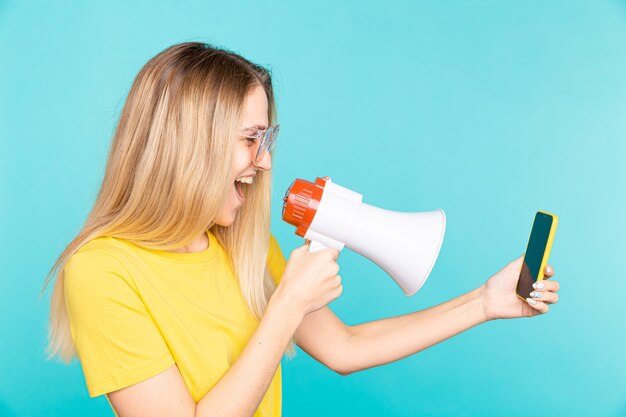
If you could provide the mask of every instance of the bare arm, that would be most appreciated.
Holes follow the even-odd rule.
[[[515,291],[523,257],[520,257],[495,274],[483,285],[474,290],[449,301],[427,309],[401,316],[378,320],[354,326],[347,326],[327,307],[306,316],[296,333],[298,345],[316,359],[338,373],[343,375],[392,362],[416,353],[485,321],[506,318],[530,317],[546,313],[549,305],[557,302],[560,285],[555,281],[544,281],[536,289],[534,293],[542,293],[537,299],[527,303],[517,297]],[[554,271],[549,264],[545,272],[545,278],[552,278]]]
[[[354,334],[349,341],[344,372],[348,373],[388,363],[405,357],[420,351],[486,321],[497,319],[531,317],[548,312],[548,305],[558,302],[557,292],[560,286],[556,281],[545,281],[533,293],[539,300],[525,301],[518,297],[515,291],[523,261],[523,256],[518,258],[489,278],[487,282],[474,290],[449,301],[428,309],[398,317],[376,321],[359,325],[352,328]],[[550,278],[555,274],[551,266],[547,264],[544,277]]]
[[[341,372],[345,375],[354,372],[389,363],[403,358],[425,349],[486,321],[480,293],[483,289],[479,288],[451,300],[433,307],[401,316],[389,318],[361,324],[352,327],[353,335],[348,344],[348,349]]]
[[[279,296],[271,298],[266,312],[257,329],[234,364],[208,393],[196,404],[191,396],[177,367],[173,366],[164,372],[140,383],[108,394],[109,399],[119,417],[130,417],[150,415],[156,417],[174,416],[193,417],[216,416],[252,416],[258,407],[270,384],[291,337],[302,320],[301,314],[291,308],[287,303],[283,302],[284,298]]]
[[[485,321],[480,296],[481,289],[477,289],[435,307],[401,316],[378,320],[354,326],[346,325],[327,307],[306,316],[297,330],[296,341],[300,347],[317,360],[341,375],[347,375],[354,372],[393,362],[420,351]]]
[[[341,319],[336,316],[328,306],[306,315],[297,330],[295,336],[296,344],[316,360],[336,372],[343,375],[343,369],[346,368],[346,357],[349,350],[349,344],[353,335],[353,327],[346,325]]]

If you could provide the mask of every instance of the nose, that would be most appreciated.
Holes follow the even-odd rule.
[[[253,164],[258,167],[264,170],[268,170],[271,169],[272,165],[271,156],[270,152],[265,149],[262,153],[258,162],[258,163],[253,160]]]

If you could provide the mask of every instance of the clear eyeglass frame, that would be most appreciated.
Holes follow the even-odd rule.
[[[279,132],[279,125],[271,126],[265,129],[247,128],[241,129],[240,135],[245,138],[254,139],[261,141],[254,159],[254,163],[257,164],[262,160],[265,150],[271,153],[275,146],[277,137]]]

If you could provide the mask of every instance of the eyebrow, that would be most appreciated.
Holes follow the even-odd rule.
[[[254,125],[241,128],[244,130],[250,130],[255,129],[260,130],[264,130],[268,128],[268,126],[259,124]]]

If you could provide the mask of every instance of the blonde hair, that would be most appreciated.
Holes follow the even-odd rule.
[[[151,249],[172,250],[186,245],[210,228],[229,255],[245,301],[254,317],[261,320],[275,286],[266,265],[270,239],[270,215],[271,171],[258,171],[254,187],[246,187],[246,199],[231,227],[218,226],[215,222],[232,186],[231,157],[235,148],[236,131],[246,96],[255,85],[262,85],[268,98],[268,119],[273,125],[276,117],[274,97],[270,74],[267,70],[231,52],[194,42],[175,45],[154,56],[140,71],[131,87],[114,134],[101,187],[95,203],[82,229],[61,254],[46,277],[42,294],[56,275],[50,306],[48,357],[58,356],[66,364],[76,355],[65,304],[63,270],[68,260],[87,242],[101,236],[120,238]],[[286,352],[293,356],[293,342]]]

